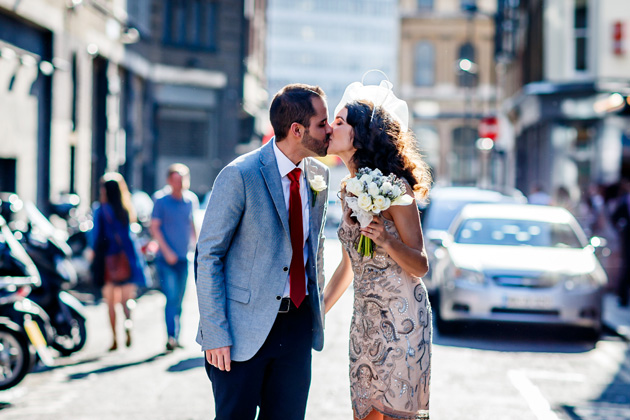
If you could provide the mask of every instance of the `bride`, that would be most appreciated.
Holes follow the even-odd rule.
[[[341,196],[344,213],[337,235],[343,244],[342,260],[325,289],[324,298],[326,313],[330,310],[354,279],[354,311],[350,329],[350,377],[352,405],[355,419],[428,419],[432,329],[431,312],[426,289],[420,277],[427,273],[428,264],[416,201],[406,206],[393,206],[375,218],[370,225],[362,229],[345,202],[345,182],[342,181]],[[366,86],[358,82],[349,85],[336,111],[328,153],[341,157],[353,178],[359,168],[379,169],[384,175],[394,174],[405,182],[407,194],[414,198],[423,199],[427,196],[431,181],[429,170],[417,151],[414,137],[407,129],[408,113],[406,103],[396,98],[388,81],[383,81],[380,86]],[[375,247],[373,258],[361,255],[356,249],[361,234],[373,240]]]

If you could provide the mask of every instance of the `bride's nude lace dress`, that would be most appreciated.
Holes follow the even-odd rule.
[[[375,247],[374,259],[360,256],[355,248],[360,236],[359,224],[349,216],[352,211],[346,207],[342,189],[343,217],[338,232],[338,236],[350,257],[354,274],[354,311],[350,331],[350,378],[352,403],[355,415],[360,419],[365,417],[374,409],[390,417],[398,419],[429,419],[429,394],[432,329],[430,305],[427,298],[427,292],[422,280],[407,273],[381,248]],[[394,222],[383,218],[387,231],[399,238]]]

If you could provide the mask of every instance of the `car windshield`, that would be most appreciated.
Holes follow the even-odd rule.
[[[539,247],[572,248],[583,248],[584,246],[571,226],[566,223],[556,223],[540,221],[500,219],[468,219],[461,224],[455,235],[455,242],[462,244],[495,245],[506,246],[519,246],[523,245]]]
[[[424,229],[447,231],[451,223],[460,211],[465,205],[478,202],[473,200],[436,200],[430,204],[423,226]]]

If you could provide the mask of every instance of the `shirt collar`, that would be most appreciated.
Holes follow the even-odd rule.
[[[302,176],[304,176],[304,160],[303,158],[297,166],[277,147],[275,139],[274,138],[273,144],[273,148],[277,163],[278,167],[281,177],[285,177],[293,170],[297,167],[302,170]]]

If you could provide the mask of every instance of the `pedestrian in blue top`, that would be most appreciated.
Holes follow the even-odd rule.
[[[95,284],[102,287],[103,298],[107,302],[113,337],[113,342],[109,350],[114,352],[118,347],[116,313],[116,305],[121,304],[125,318],[124,325],[126,337],[125,346],[130,347],[132,342],[131,332],[132,328],[131,312],[135,305],[137,286],[146,286],[146,264],[140,253],[134,236],[130,229],[130,224],[135,222],[135,213],[131,204],[131,197],[126,183],[121,174],[112,172],[104,175],[100,182],[100,206],[95,209],[93,214],[94,224],[91,237],[94,254],[92,265],[92,273]],[[107,266],[113,262],[106,257],[121,253],[125,255],[128,262],[128,277],[114,279],[111,274],[113,267]]]
[[[151,224],[151,231],[153,238],[159,243],[159,251],[156,261],[156,266],[162,290],[166,298],[165,315],[167,336],[166,351],[171,351],[180,346],[178,341],[183,297],[185,292],[189,266],[187,255],[192,245],[196,243],[196,234],[193,219],[193,213],[199,206],[197,196],[189,190],[190,180],[189,168],[185,164],[177,163],[169,167],[167,175],[167,186],[154,194],[154,205]]]

